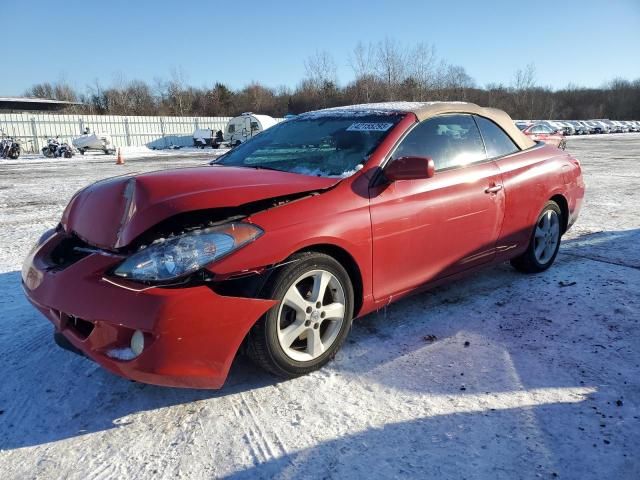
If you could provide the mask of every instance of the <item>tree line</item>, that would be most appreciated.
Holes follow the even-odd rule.
[[[640,78],[633,81],[617,78],[598,88],[586,88],[573,85],[558,89],[537,85],[534,63],[516,71],[508,83],[479,86],[462,66],[452,64],[439,57],[434,46],[426,43],[419,43],[408,48],[393,39],[388,38],[376,43],[358,43],[349,55],[349,65],[353,72],[353,80],[343,85],[338,82],[336,62],[328,52],[318,51],[304,61],[305,74],[296,87],[270,88],[255,81],[240,89],[233,89],[218,81],[210,87],[192,87],[179,70],[172,71],[168,80],[157,80],[152,84],[138,80],[118,80],[106,88],[97,81],[80,92],[64,82],[35,84],[25,92],[25,96],[80,102],[79,106],[70,108],[69,113],[129,115],[206,116],[234,116],[242,112],[251,111],[279,117],[322,108],[360,103],[404,100],[409,101],[467,101],[504,110],[516,119],[578,119],[607,118],[625,120],[640,120]]]

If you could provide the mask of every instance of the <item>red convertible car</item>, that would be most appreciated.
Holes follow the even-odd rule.
[[[564,150],[566,146],[566,140],[563,133],[543,123],[536,123],[526,127],[521,131],[528,137],[535,141],[540,141],[554,146]]]
[[[322,367],[336,354],[349,332],[353,320],[409,294],[451,280],[488,265],[509,260],[521,272],[542,272],[554,262],[563,233],[576,221],[585,193],[579,162],[569,154],[524,136],[504,112],[467,103],[407,103],[401,102],[342,107],[303,114],[268,129],[206,166],[115,177],[92,184],[74,195],[56,228],[44,233],[25,260],[22,277],[27,298],[55,325],[55,337],[60,345],[80,352],[114,373],[139,381],[169,386],[221,388],[237,351],[245,352],[267,370],[283,377],[294,377]]]

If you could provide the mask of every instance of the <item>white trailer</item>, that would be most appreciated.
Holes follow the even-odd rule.
[[[82,155],[88,150],[98,150],[102,151],[106,154],[112,154],[116,152],[110,135],[103,133],[90,133],[88,128],[83,135],[72,139],[72,144]]]
[[[278,123],[273,118],[267,115],[261,115],[250,112],[246,112],[230,120],[225,128],[224,135],[224,140],[231,146],[236,146],[244,142],[248,139]]]

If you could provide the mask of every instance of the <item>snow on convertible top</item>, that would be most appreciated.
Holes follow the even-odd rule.
[[[406,113],[411,112],[429,106],[445,103],[465,104],[468,102],[442,102],[438,101],[428,102],[411,102],[401,101],[399,102],[390,102],[372,103],[352,105],[336,107],[313,111],[299,115],[297,118],[306,119],[312,119],[326,117],[334,117],[338,116],[353,117],[383,114]]]

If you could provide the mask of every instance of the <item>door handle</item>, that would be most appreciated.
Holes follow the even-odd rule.
[[[485,189],[485,193],[496,193],[502,189],[503,187],[503,185],[499,184],[500,185],[496,185],[488,187]]]

